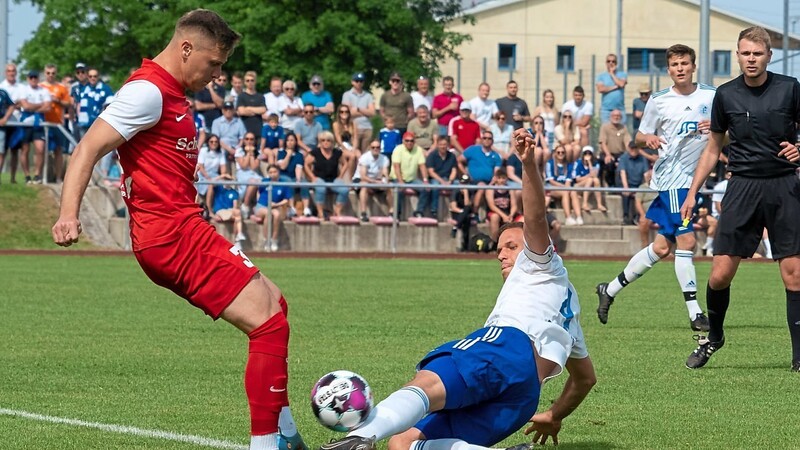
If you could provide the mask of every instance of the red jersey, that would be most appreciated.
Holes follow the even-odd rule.
[[[450,122],[449,136],[455,136],[461,146],[464,150],[470,146],[475,145],[481,136],[481,131],[480,126],[475,120],[465,120],[459,117]]]
[[[440,116],[437,120],[437,123],[441,126],[448,126],[451,120],[459,115],[459,108],[464,99],[457,93],[448,96],[442,93],[435,96],[433,100],[433,109],[442,109],[446,107],[451,103],[455,103],[456,107]]]
[[[117,149],[124,174],[119,188],[129,209],[132,246],[134,251],[170,242],[178,238],[180,230],[189,217],[200,215],[201,209],[195,201],[196,189],[193,183],[198,154],[195,125],[183,88],[175,78],[155,62],[145,59],[140,69],[134,72],[120,90],[113,101],[100,117],[122,135],[126,142]]]

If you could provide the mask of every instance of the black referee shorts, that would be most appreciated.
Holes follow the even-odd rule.
[[[782,258],[800,254],[800,180],[795,174],[774,178],[747,178],[734,175],[729,181],[722,203],[722,209],[714,243],[714,254],[737,256],[747,258],[752,256],[757,249],[765,226],[768,231],[774,260],[778,260]]]

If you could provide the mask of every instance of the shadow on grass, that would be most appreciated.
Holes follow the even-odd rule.
[[[568,443],[560,442],[557,447],[553,446],[552,443],[545,444],[544,446],[536,445],[532,448],[542,448],[542,449],[550,447],[554,449],[563,450],[578,450],[601,449],[614,449],[623,448],[608,442],[590,442],[572,443]]]

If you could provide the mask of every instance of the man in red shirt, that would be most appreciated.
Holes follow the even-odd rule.
[[[198,153],[195,126],[184,91],[198,91],[217,77],[241,37],[215,12],[199,9],[187,13],[178,20],[172,39],[165,49],[152,60],[144,59],[141,68],[134,72],[109,106],[94,123],[77,147],[63,185],[60,216],[52,230],[54,241],[63,247],[77,242],[81,229],[79,214],[80,204],[94,165],[101,157],[116,148],[124,171],[120,189],[129,210],[133,251],[144,272],[157,284],[173,291],[215,319],[222,318],[249,336],[249,353],[245,376],[245,388],[250,406],[251,426],[250,450],[277,450],[280,439],[287,435],[293,449],[305,448],[294,425],[288,406],[287,385],[287,365],[289,326],[286,318],[287,306],[279,288],[262,274],[243,253],[220,236],[200,215],[201,211],[195,201],[196,192],[193,182]]]
[[[463,153],[466,148],[473,145],[481,143],[481,131],[480,124],[471,118],[472,108],[470,102],[463,101],[460,106],[459,117],[454,118],[449,125],[448,134],[450,141],[454,148],[458,150],[459,154]]]
[[[443,92],[435,96],[433,100],[433,105],[432,116],[437,120],[440,130],[440,135],[447,135],[448,125],[453,118],[457,117],[459,113],[458,109],[463,100],[462,96],[454,92],[454,79],[450,76],[445,76],[442,81],[443,88]]]

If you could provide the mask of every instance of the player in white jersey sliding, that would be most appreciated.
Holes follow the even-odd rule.
[[[615,298],[622,289],[646,273],[655,263],[668,256],[674,249],[675,259],[675,273],[682,290],[688,312],[691,330],[707,331],[709,327],[708,319],[700,308],[697,301],[697,283],[693,257],[696,242],[691,220],[682,220],[680,209],[691,185],[692,180],[699,158],[707,143],[710,124],[710,112],[715,92],[715,87],[692,82],[695,68],[695,50],[682,44],[676,44],[667,49],[666,54],[669,74],[674,83],[672,87],[655,93],[646,105],[636,137],[636,143],[659,151],[659,157],[654,166],[650,187],[658,192],[658,196],[651,205],[645,217],[659,225],[659,233],[653,242],[633,256],[623,271],[611,282],[597,284],[596,291],[599,298],[598,317],[602,324],[607,323],[609,309]]]
[[[413,379],[404,387],[390,395],[376,406],[363,426],[349,433],[348,437],[321,446],[321,450],[372,450],[377,441],[391,437],[388,450],[482,450],[503,440],[530,421],[526,434],[534,433],[534,441],[544,444],[550,437],[557,444],[562,420],[578,407],[596,382],[593,366],[588,354],[579,320],[580,310],[577,295],[559,256],[554,253],[545,216],[544,194],[540,171],[534,159],[535,144],[527,129],[515,130],[513,141],[524,167],[522,196],[525,224],[510,224],[500,229],[498,258],[505,281],[494,308],[484,326],[463,339],[442,344],[423,358]],[[540,388],[544,381],[561,373],[566,366],[569,377],[560,396],[547,411],[535,415],[539,400]],[[519,444],[515,449],[529,448],[532,444]]]

